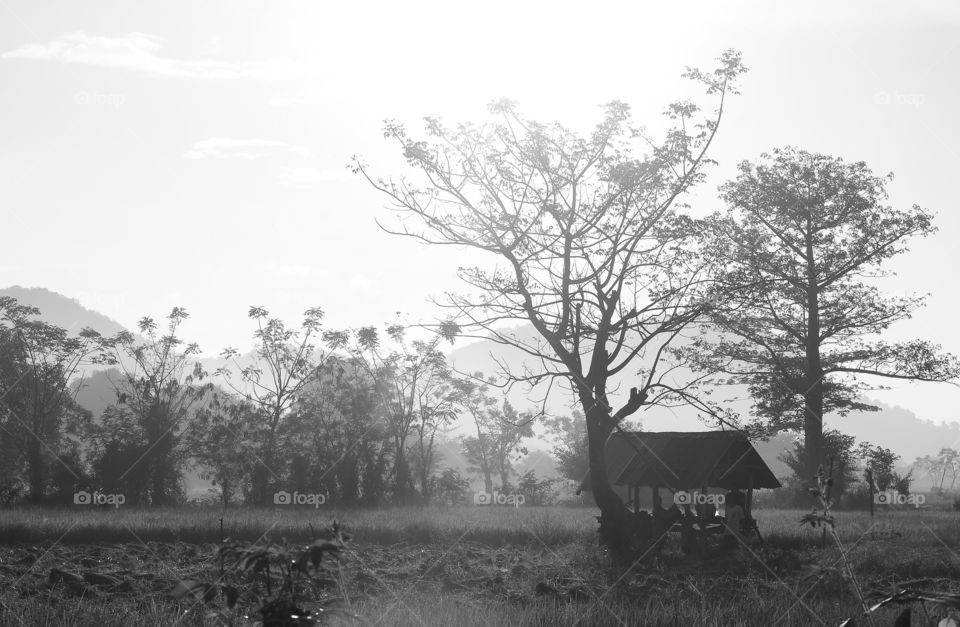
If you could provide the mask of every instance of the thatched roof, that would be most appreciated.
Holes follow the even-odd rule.
[[[639,486],[650,487],[657,486],[676,489],[688,489],[711,487],[724,489],[777,488],[781,485],[744,434],[733,431],[710,431],[706,432],[636,432],[614,433],[606,444],[606,457],[608,475],[613,485]],[[579,488],[585,491],[592,491],[589,472]]]

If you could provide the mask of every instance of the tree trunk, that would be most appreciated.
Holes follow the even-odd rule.
[[[397,442],[396,463],[395,488],[395,493],[396,499],[399,504],[404,504],[409,501],[410,493],[409,486],[411,481],[411,477],[409,468],[404,451],[405,444]]]
[[[46,477],[46,467],[41,442],[36,438],[32,437],[28,440],[27,447],[28,479],[29,479],[29,500],[33,502],[38,502],[42,501],[45,495]]]
[[[613,429],[612,420],[609,413],[591,399],[581,399],[586,418],[591,486],[595,501],[601,512],[600,519],[600,540],[609,548],[614,559],[620,561],[632,561],[645,547],[637,546],[633,534],[632,515],[612,487],[607,471],[605,449],[607,441]]]
[[[806,479],[810,480],[817,474],[818,468],[823,462],[823,406],[824,402],[823,387],[823,375],[820,354],[819,292],[812,243],[811,224],[808,220],[808,235],[806,241],[807,265],[807,332],[805,346],[806,358],[804,383],[806,388],[804,392],[804,439],[807,456],[806,465]]]

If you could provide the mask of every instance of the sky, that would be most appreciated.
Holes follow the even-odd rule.
[[[610,3],[370,3],[282,2],[46,3],[0,0],[0,194],[4,238],[0,256],[0,286],[44,287],[72,297],[131,328],[142,315],[163,316],[176,304],[192,314],[182,333],[209,354],[250,345],[249,305],[259,305],[292,322],[310,305],[324,308],[331,328],[431,318],[430,296],[457,289],[456,266],[488,261],[461,251],[430,248],[380,231],[374,220],[393,223],[384,198],[346,168],[356,154],[383,176],[403,174],[405,164],[381,133],[384,118],[398,119],[414,130],[426,114],[452,121],[484,121],[487,102],[509,96],[530,117],[587,130],[600,119],[602,104],[617,99],[631,104],[635,121],[656,129],[666,104],[694,93],[680,75],[688,65],[709,68],[724,49],[737,48],[749,69],[738,96],[730,100],[711,156],[719,163],[689,200],[698,212],[722,209],[715,188],[734,174],[737,163],[785,144],[865,162],[877,173],[895,172],[889,203],[899,208],[917,204],[936,213],[939,230],[889,266],[898,273],[882,284],[888,294],[930,293],[927,308],[890,331],[890,340],[924,337],[960,354],[955,318],[960,301],[952,275],[960,265],[960,220],[954,189],[960,154],[960,4],[923,2],[771,3],[758,2]],[[873,396],[936,421],[960,419],[960,390],[951,386],[902,384]]]

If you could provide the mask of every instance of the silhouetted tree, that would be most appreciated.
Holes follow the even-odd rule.
[[[501,101],[491,107],[501,121],[483,127],[463,123],[451,129],[433,117],[426,120],[426,140],[409,138],[403,126],[389,122],[383,133],[397,143],[418,181],[375,179],[359,161],[356,168],[374,187],[388,195],[405,219],[398,233],[429,243],[473,248],[504,264],[495,268],[462,268],[459,275],[474,291],[469,295],[452,295],[444,304],[454,310],[451,320],[439,327],[445,335],[489,338],[527,353],[537,362],[535,371],[502,373],[513,382],[565,381],[579,400],[585,415],[594,494],[601,511],[601,534],[625,558],[634,549],[625,543],[633,518],[610,485],[605,462],[605,442],[618,423],[661,394],[677,392],[655,374],[663,345],[703,311],[700,302],[693,303],[695,261],[687,244],[694,233],[693,222],[677,212],[676,199],[701,178],[707,150],[717,130],[724,98],[743,69],[738,53],[725,52],[719,68],[710,74],[690,69],[687,74],[720,100],[716,113],[698,122],[699,108],[689,101],[672,104],[666,113],[675,125],[659,143],[630,126],[629,108],[620,102],[607,105],[604,119],[587,138],[560,126],[539,123],[520,116],[511,102]],[[612,408],[607,381],[646,354],[645,374],[620,409]],[[504,330],[519,321],[532,325],[539,339],[529,343]],[[630,148],[640,142],[651,153],[636,158]]]
[[[6,367],[1,368],[3,402],[0,406],[0,426],[23,457],[29,489],[28,500],[39,501],[44,498],[51,476],[51,465],[60,465],[62,470],[73,472],[72,468],[60,459],[62,442],[67,430],[76,435],[89,414],[75,403],[76,386],[71,386],[83,366],[92,362],[100,352],[102,337],[95,331],[86,327],[77,337],[71,337],[65,329],[38,319],[40,312],[37,308],[19,304],[14,298],[3,296],[0,300],[0,347],[5,353]]]
[[[184,308],[174,307],[167,317],[166,328],[162,330],[152,317],[144,317],[138,323],[140,338],[125,330],[104,342],[112,353],[104,361],[121,369],[122,376],[116,384],[117,404],[129,409],[131,413],[117,412],[118,417],[132,416],[140,430],[136,437],[142,438],[142,454],[126,468],[121,469],[116,479],[121,482],[138,468],[143,470],[149,485],[149,500],[154,505],[164,505],[173,501],[181,492],[181,479],[184,456],[178,445],[182,427],[194,403],[202,396],[203,390],[197,386],[206,375],[196,357],[200,353],[197,343],[186,344],[178,335],[179,327],[189,316]],[[124,456],[128,449],[136,440],[132,438],[123,445]]]
[[[722,336],[701,339],[689,354],[708,354],[701,366],[727,374],[731,383],[747,384],[754,401],[754,415],[767,434],[783,430],[801,430],[805,443],[805,477],[812,477],[825,461],[823,415],[878,409],[862,400],[865,376],[923,381],[950,381],[960,375],[958,360],[926,340],[891,343],[878,338],[892,324],[908,317],[924,303],[921,296],[887,297],[865,279],[884,276],[883,263],[907,250],[906,240],[935,233],[931,214],[915,205],[906,211],[885,206],[885,185],[892,177],[875,177],[863,162],[848,163],[833,157],[786,147],[763,155],[757,163],[742,162],[739,176],[720,188],[729,212],[714,216],[704,238],[705,253],[719,272],[713,319]]]
[[[275,481],[279,479],[280,461],[277,457],[279,441],[297,394],[311,379],[327,355],[322,351],[317,351],[314,342],[320,335],[323,312],[319,307],[308,308],[299,329],[291,328],[278,318],[271,318],[268,311],[261,307],[250,307],[248,317],[256,323],[254,357],[248,365],[240,364],[240,352],[232,348],[225,349],[221,355],[229,363],[215,372],[234,392],[256,407],[262,416],[251,433],[251,440],[257,443],[256,456],[257,463],[252,476],[254,500],[260,504],[272,504],[272,497],[269,493],[271,478]],[[236,380],[234,370],[239,370],[239,376]]]

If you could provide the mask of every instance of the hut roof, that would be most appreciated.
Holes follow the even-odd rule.
[[[732,431],[709,431],[705,432],[626,432],[613,434],[606,444],[607,470],[612,485],[644,486],[651,487],[656,486],[680,489],[711,487],[727,489],[766,488],[778,488],[781,484],[743,433]],[[581,485],[580,490],[591,491],[591,479],[589,473]]]

